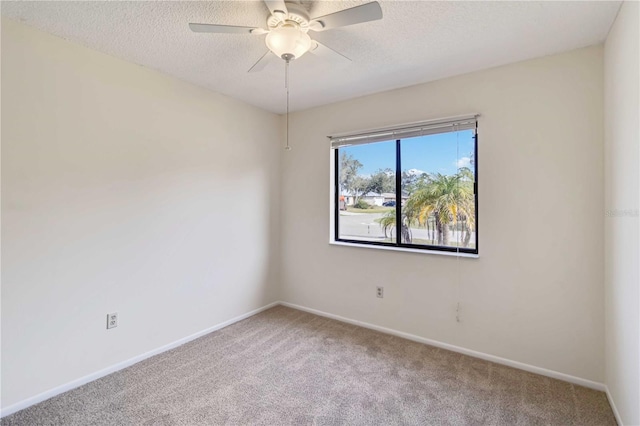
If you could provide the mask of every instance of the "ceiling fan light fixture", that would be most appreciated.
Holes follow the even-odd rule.
[[[268,48],[279,57],[286,60],[297,59],[306,53],[311,47],[311,39],[309,35],[294,24],[286,23],[270,31],[267,35],[265,41]]]

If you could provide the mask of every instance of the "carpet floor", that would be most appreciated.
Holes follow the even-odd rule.
[[[614,425],[615,419],[604,393],[568,383],[377,332],[281,306],[277,306],[245,320],[1,419],[3,425],[311,425]]]

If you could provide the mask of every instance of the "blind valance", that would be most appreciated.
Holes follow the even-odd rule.
[[[411,123],[398,126],[359,132],[355,133],[329,136],[331,143],[331,148],[337,148],[354,145],[365,144],[375,142],[386,141],[419,136],[458,131],[464,130],[475,129],[479,114],[471,114],[469,115],[461,116]]]

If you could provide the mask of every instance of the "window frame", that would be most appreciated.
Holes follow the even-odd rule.
[[[396,230],[401,229],[402,213],[402,202],[398,203],[398,193],[402,201],[402,163],[401,152],[402,141],[412,137],[395,139],[396,149],[395,174],[396,208],[395,242],[387,242],[369,241],[340,238],[340,205],[339,201],[340,193],[339,175],[340,162],[339,158],[341,147],[331,147],[331,162],[333,166],[332,187],[332,225],[330,243],[340,245],[354,246],[421,253],[460,255],[467,257],[478,257],[479,253],[479,202],[478,191],[479,187],[478,170],[478,124],[476,120],[473,138],[474,142],[474,162],[473,166],[474,180],[475,226],[475,248],[453,247],[405,243],[401,242],[401,234]],[[388,142],[393,142],[394,138],[390,138]]]

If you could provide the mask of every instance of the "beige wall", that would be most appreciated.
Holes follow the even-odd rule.
[[[603,191],[603,48],[597,46],[398,90],[391,91],[296,113],[291,118],[292,151],[284,156],[282,251],[283,296],[286,301],[334,314],[598,382],[604,382]],[[330,153],[326,135],[476,112],[482,115],[479,122],[479,209],[480,259],[470,259],[329,245]],[[385,299],[375,298],[375,286],[385,286]],[[457,301],[461,304],[461,323],[455,321]]]
[[[277,300],[277,273],[281,122],[278,116],[135,65],[56,38],[10,21],[2,20],[2,401],[4,407],[202,330]],[[105,330],[107,312],[119,311],[120,325],[116,330]]]
[[[640,273],[640,252],[639,248],[640,232],[638,215],[640,183],[639,167],[640,163],[640,65],[640,8],[638,2],[624,2],[605,44],[605,269],[606,295],[606,382],[623,425],[640,425]]]

